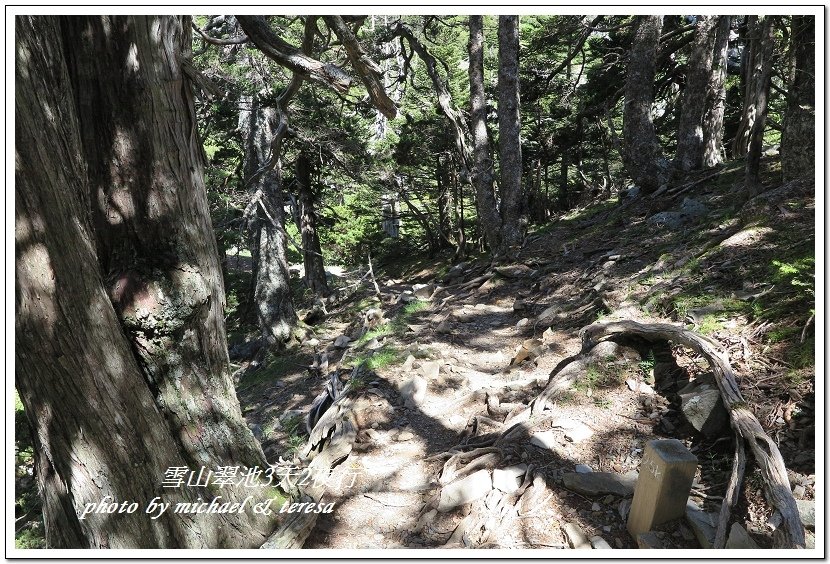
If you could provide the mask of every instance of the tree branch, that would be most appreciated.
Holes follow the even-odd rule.
[[[344,93],[348,91],[352,83],[351,77],[342,69],[335,65],[319,61],[303,53],[294,46],[286,42],[273,31],[263,16],[257,16],[237,15],[237,20],[252,42],[267,56],[279,64],[306,78],[323,84],[338,92]]]
[[[366,87],[373,104],[383,115],[391,120],[397,115],[397,109],[393,101],[388,97],[383,84],[382,71],[366,54],[342,17],[337,15],[322,16],[329,28],[333,30],[345,48],[348,57],[358,76]]]
[[[201,37],[207,43],[221,46],[243,44],[248,42],[249,38],[245,35],[238,37],[227,39],[221,39],[210,36],[204,31],[199,28],[194,22],[190,22],[192,27]]]

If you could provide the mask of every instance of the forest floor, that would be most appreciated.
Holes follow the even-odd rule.
[[[267,357],[261,369],[245,371],[238,388],[244,413],[271,462],[294,456],[305,442],[305,414],[329,378],[310,367],[326,353],[330,368],[351,384],[359,432],[351,454],[333,470],[324,499],[335,503],[335,512],[320,516],[305,548],[393,548],[410,547],[568,548],[580,542],[576,528],[590,540],[584,547],[637,548],[625,525],[633,483],[647,440],[678,438],[699,458],[691,499],[705,518],[715,517],[731,470],[734,448],[729,424],[698,433],[681,413],[679,392],[712,380],[705,362],[684,348],[631,350],[599,359],[540,416],[525,421],[522,434],[475,471],[465,486],[477,491],[469,502],[436,512],[454,470],[444,462],[467,445],[500,434],[545,387],[555,366],[580,350],[579,329],[598,320],[627,319],[681,324],[713,339],[728,353],[744,397],[783,455],[796,498],[814,498],[814,185],[800,183],[776,184],[746,204],[740,197],[741,165],[728,163],[715,174],[704,172],[659,196],[616,198],[575,211],[530,234],[517,262],[494,271],[484,259],[456,265],[431,261],[395,265],[378,274],[379,296],[368,283],[338,302],[300,347]],[[771,547],[770,509],[762,491],[763,481],[751,458],[734,516],[760,548]],[[658,527],[657,542],[668,548],[696,548],[702,545],[700,527],[684,518]],[[573,487],[574,472],[610,472],[623,489]],[[382,311],[385,321],[363,333],[364,316],[371,307]],[[769,178],[779,173],[775,159],[766,163]]]
[[[484,257],[457,265],[435,258],[390,265],[378,271],[379,296],[370,283],[354,285],[360,276],[338,278],[335,285],[346,289],[300,346],[268,354],[258,367],[240,363],[238,391],[243,413],[272,463],[295,457],[307,440],[305,416],[329,378],[314,367],[326,353],[329,368],[350,384],[358,433],[353,449],[326,482],[325,501],[336,504],[333,514],[321,514],[305,548],[436,548],[440,547],[569,548],[584,534],[587,547],[637,548],[626,528],[632,483],[649,439],[679,438],[699,460],[691,497],[706,519],[717,512],[731,468],[734,448],[728,423],[702,434],[686,422],[678,393],[691,384],[712,382],[705,363],[685,348],[638,350],[625,347],[590,364],[573,386],[551,403],[543,416],[528,417],[527,407],[547,385],[552,369],[580,350],[579,329],[598,320],[625,319],[679,323],[713,339],[729,354],[742,394],[783,455],[795,497],[808,502],[815,498],[814,185],[769,183],[764,194],[746,203],[740,198],[741,165],[728,163],[715,174],[704,172],[659,196],[615,198],[576,210],[529,234],[518,261],[494,271]],[[474,498],[449,509],[441,496],[457,468],[445,465],[450,455],[504,431],[506,421],[524,421],[521,434],[469,472],[467,489]],[[31,437],[16,436],[18,546],[42,546],[42,528],[32,472]],[[762,549],[771,546],[769,505],[762,494],[763,481],[751,457],[734,517]],[[658,542],[669,548],[699,548],[701,528],[682,518],[658,527]],[[574,486],[574,474],[608,472],[616,485],[593,490]],[[231,266],[229,290],[245,287],[249,263],[237,255]],[[384,321],[363,332],[365,313],[373,308],[383,311]],[[765,162],[767,179],[781,175],[776,159]],[[235,346],[245,331],[228,331]]]

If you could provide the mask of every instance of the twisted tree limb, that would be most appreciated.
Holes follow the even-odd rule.
[[[667,340],[686,346],[706,359],[713,371],[724,405],[729,413],[732,427],[739,441],[745,441],[756,460],[763,477],[766,496],[774,508],[780,512],[784,523],[774,532],[774,544],[776,548],[805,548],[805,532],[801,522],[796,503],[791,491],[783,459],[774,441],[767,435],[743,398],[726,354],[710,339],[681,327],[669,324],[645,324],[626,320],[591,324],[581,330],[582,348],[581,354],[585,354],[601,341],[616,335],[635,335],[650,341]],[[742,472],[740,467],[743,463],[739,448],[737,453],[733,475],[724,505],[728,506],[735,497],[733,482]],[[726,524],[723,513],[719,525],[718,538],[722,538]]]
[[[322,16],[328,26],[337,36],[345,48],[348,58],[367,90],[374,106],[387,118],[392,119],[396,116],[397,112],[395,104],[389,97],[385,91],[381,69],[366,55],[355,36],[342,17],[338,15]]]
[[[340,93],[348,92],[352,82],[351,77],[342,69],[335,65],[319,61],[309,56],[296,47],[286,42],[273,31],[263,16],[237,15],[236,19],[252,42],[267,56],[279,64],[307,78],[323,84]]]

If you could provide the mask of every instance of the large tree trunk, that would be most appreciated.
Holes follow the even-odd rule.
[[[484,84],[484,47],[483,16],[469,16],[470,35],[469,46],[469,71],[471,110],[471,128],[473,140],[473,172],[472,176],[476,192],[477,223],[493,255],[497,255],[501,248],[501,219],[498,212],[494,192],[494,176],[486,118],[487,114],[487,107]]]
[[[704,115],[706,108],[706,98],[707,87],[713,82],[713,46],[715,38],[715,30],[716,16],[698,15],[691,55],[686,67],[686,80],[678,129],[676,161],[675,165],[678,170],[684,172],[700,169],[703,164],[704,142]]]
[[[756,22],[753,37],[753,51],[750,83],[747,87],[747,98],[745,102],[744,117],[751,117],[752,125],[749,131],[745,170],[746,174],[745,183],[748,197],[756,196],[761,190],[760,175],[760,162],[763,146],[763,136],[765,130],[772,70],[772,59],[774,44],[774,33],[771,16],[764,16]]]
[[[703,119],[703,168],[715,167],[723,161],[723,148],[724,114],[726,106],[726,94],[725,83],[727,71],[727,63],[728,43],[730,32],[731,16],[719,16],[717,25],[715,42],[713,50],[712,71],[709,76],[709,82],[706,92],[706,107]]]
[[[290,338],[292,329],[297,320],[291,297],[290,280],[286,250],[284,207],[280,164],[278,159],[273,169],[257,176],[249,191],[252,195],[252,200],[246,211],[252,256],[252,283],[253,301],[262,338],[271,345],[282,345]],[[278,133],[279,122],[276,108],[262,106],[256,98],[252,98],[249,112],[240,118],[246,124],[241,128],[245,139],[245,164],[246,178],[251,178],[248,173],[262,169],[268,162],[273,140]],[[241,107],[239,112],[244,113],[245,109]]]
[[[653,93],[655,74],[655,57],[662,27],[663,16],[640,16],[629,58],[626,83],[623,122],[623,159],[627,170],[633,181],[646,193],[652,192],[668,181],[669,166],[664,156],[656,134],[652,118]]]
[[[499,98],[498,109],[499,131],[499,160],[502,228],[502,254],[509,259],[516,259],[522,243],[523,235],[520,223],[522,192],[522,157],[520,135],[521,131],[519,77],[519,27],[518,16],[499,16],[499,63],[498,86]]]
[[[793,16],[792,25],[792,43],[795,56],[795,76],[788,93],[788,104],[781,141],[782,169],[784,179],[789,180],[805,175],[813,175],[815,171],[815,16]]]
[[[436,167],[435,171],[437,187],[436,194],[436,200],[438,215],[438,230],[443,244],[448,247],[452,246],[451,234],[452,230],[450,214],[451,209],[451,197],[449,175],[449,167],[442,164],[440,155],[436,155]]]
[[[263,466],[266,458],[244,422],[230,377],[223,322],[224,292],[202,176],[201,147],[196,135],[190,86],[181,73],[181,59],[189,54],[190,18],[171,17],[91,16],[63,18],[29,16],[16,19],[16,384],[37,440],[36,471],[43,501],[48,546],[69,548],[206,547],[252,547],[260,545],[273,526],[273,518],[253,514],[251,503],[242,514],[205,515],[167,512],[154,521],[143,510],[156,496],[166,503],[203,499],[241,500],[252,492],[232,485],[221,490],[198,487],[163,488],[161,484],[169,467]],[[115,502],[134,501],[141,507],[134,514],[92,514],[81,518],[87,504],[99,503],[107,495]]]
[[[325,296],[329,293],[319,236],[317,230],[317,217],[315,207],[315,196],[312,184],[311,163],[307,152],[301,151],[297,161],[296,170],[301,237],[302,241],[304,269],[307,287],[317,296]]]
[[[771,72],[771,51],[773,44],[765,38],[771,30],[771,18],[753,15],[747,17],[746,27],[749,38],[749,45],[744,51],[745,57],[742,61],[743,108],[737,132],[732,143],[732,158],[738,158],[746,156],[749,152],[753,130],[761,114],[761,102],[766,108]]]

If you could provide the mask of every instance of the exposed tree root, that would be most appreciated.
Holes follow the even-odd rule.
[[[736,434],[738,442],[745,440],[755,458],[764,480],[764,487],[768,500],[781,515],[783,523],[774,533],[774,544],[776,548],[805,548],[805,531],[801,523],[796,503],[791,491],[783,459],[775,443],[765,432],[742,396],[727,356],[716,344],[704,336],[671,324],[645,324],[632,321],[615,321],[604,323],[596,323],[581,329],[582,348],[581,356],[587,355],[602,340],[615,335],[634,335],[650,341],[668,340],[686,346],[705,358],[713,371],[724,405],[729,413],[732,427]],[[743,466],[741,451],[739,447],[724,506],[728,514],[722,513],[719,525],[718,539],[724,535],[730,506],[736,496]],[[543,403],[551,394],[549,388],[561,386],[561,378],[553,379],[536,401]]]

